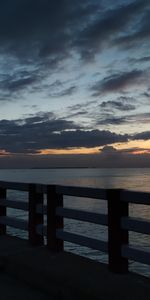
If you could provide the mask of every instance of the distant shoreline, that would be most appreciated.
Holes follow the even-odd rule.
[[[150,169],[150,166],[146,166],[140,167],[139,166],[135,167],[136,166],[130,167],[126,166],[116,167],[92,167],[94,166],[86,167],[87,166],[83,167],[68,167],[62,166],[64,167],[29,167],[23,168],[25,167],[19,168],[15,167],[11,168],[13,167],[7,168],[1,168],[0,166],[0,170],[37,170],[44,169],[42,170],[46,169],[44,170],[53,169]]]

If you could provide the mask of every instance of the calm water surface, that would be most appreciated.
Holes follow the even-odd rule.
[[[70,185],[103,188],[121,188],[125,189],[150,192],[150,168],[139,169],[133,168],[135,169],[124,168],[126,169],[26,169],[0,170],[0,180],[8,181],[27,182]],[[107,228],[104,226],[97,225],[84,222],[69,220],[65,220],[65,230],[72,232],[81,234],[98,239],[107,240]],[[65,207],[73,207],[95,212],[107,213],[107,205],[106,201],[72,197],[65,197]],[[95,250],[91,250],[87,248],[69,243],[65,243],[66,250],[101,261],[107,262],[107,255]],[[130,244],[138,246],[150,251],[150,243],[149,236],[135,233],[130,233]],[[146,219],[150,219],[150,213],[145,205],[130,205],[130,215]],[[150,268],[143,264],[131,262],[129,267],[135,271],[150,276]],[[19,197],[20,200],[25,200],[27,197],[26,193],[21,193],[13,191],[10,193],[13,198]],[[23,219],[27,217],[25,213],[15,210],[9,209],[9,214],[16,214],[18,217]],[[13,234],[20,236],[20,234],[25,237],[25,233],[21,232],[18,230],[13,230]]]
[[[131,169],[127,168],[123,169],[117,169],[111,168],[113,169],[23,169],[25,170],[16,169],[10,170],[6,169],[0,170],[0,180],[16,181],[25,182],[31,182],[48,183],[57,184],[74,185],[95,187],[104,188],[122,188],[136,190],[146,191],[150,192],[150,168],[138,169],[137,168]]]

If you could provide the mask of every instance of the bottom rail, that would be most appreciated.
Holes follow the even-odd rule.
[[[0,218],[0,224],[1,224],[12,227],[17,228],[23,230],[28,230],[28,225],[27,221],[21,220],[17,220],[16,218],[3,216],[1,217]]]
[[[71,233],[61,230],[57,230],[56,232],[56,236],[58,239],[62,239],[62,240],[77,244],[88,247],[93,249],[102,251],[103,252],[108,252],[108,243],[104,241],[100,241],[96,239],[90,238],[84,236]]]
[[[122,256],[129,259],[142,263],[150,265],[150,251],[140,250],[130,246],[123,245],[122,248]]]

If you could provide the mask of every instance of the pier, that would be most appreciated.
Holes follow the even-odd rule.
[[[0,181],[0,263],[1,271],[21,280],[47,293],[56,299],[142,299],[140,298],[149,299],[150,295],[150,290],[149,279],[139,275],[131,273],[128,266],[130,259],[139,262],[150,265],[150,253],[144,249],[135,248],[129,244],[129,231],[138,232],[142,234],[150,234],[150,220],[134,218],[129,216],[129,203],[133,203],[137,205],[146,205],[149,209],[150,199],[150,193],[137,192],[117,189],[103,189],[50,185],[7,182]],[[68,232],[64,228],[64,218],[73,219],[105,226],[108,228],[108,241],[98,240],[94,238]],[[108,209],[108,213],[104,214],[100,212],[94,213],[71,208],[65,208],[63,199],[64,196],[72,196],[85,198],[106,200]],[[65,241],[81,245],[107,253],[108,253],[108,265],[87,259],[71,253],[67,253],[64,249],[64,243]],[[26,240],[8,235],[7,230],[7,226],[9,226],[27,231],[28,238]],[[28,216],[27,221],[7,215],[7,208],[12,208],[26,211]],[[26,201],[21,201],[18,199],[10,199],[7,195],[8,190],[24,191],[26,196]]]

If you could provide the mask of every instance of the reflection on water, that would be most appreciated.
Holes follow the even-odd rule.
[[[71,185],[80,186],[86,186],[104,188],[119,188],[145,191],[150,192],[150,169],[67,169],[63,170],[53,169],[47,170],[0,170],[0,180],[26,182],[30,182]],[[65,220],[65,228],[67,231],[81,234],[91,237],[103,240],[107,240],[107,227],[88,223],[88,222],[75,221],[71,220]],[[94,212],[107,213],[107,202],[101,200],[70,197],[64,196],[64,203],[66,207],[72,207]],[[65,243],[65,249],[100,261],[107,262],[107,255],[102,254],[101,252],[69,243]],[[130,243],[139,247],[143,247],[146,249],[150,249],[150,245],[149,236],[130,232]],[[130,216],[138,217],[148,219],[150,219],[150,213],[145,205],[140,205],[130,204]],[[150,267],[140,264],[131,262],[131,269],[137,272],[150,276]],[[23,193],[14,191],[10,191],[10,197],[19,199],[21,201],[27,199],[27,193]],[[8,213],[15,215],[20,218],[27,218],[27,214],[21,211],[12,209],[8,209]],[[27,237],[25,233],[18,230],[13,229],[13,234],[17,235]],[[12,233],[12,229],[10,229]]]

